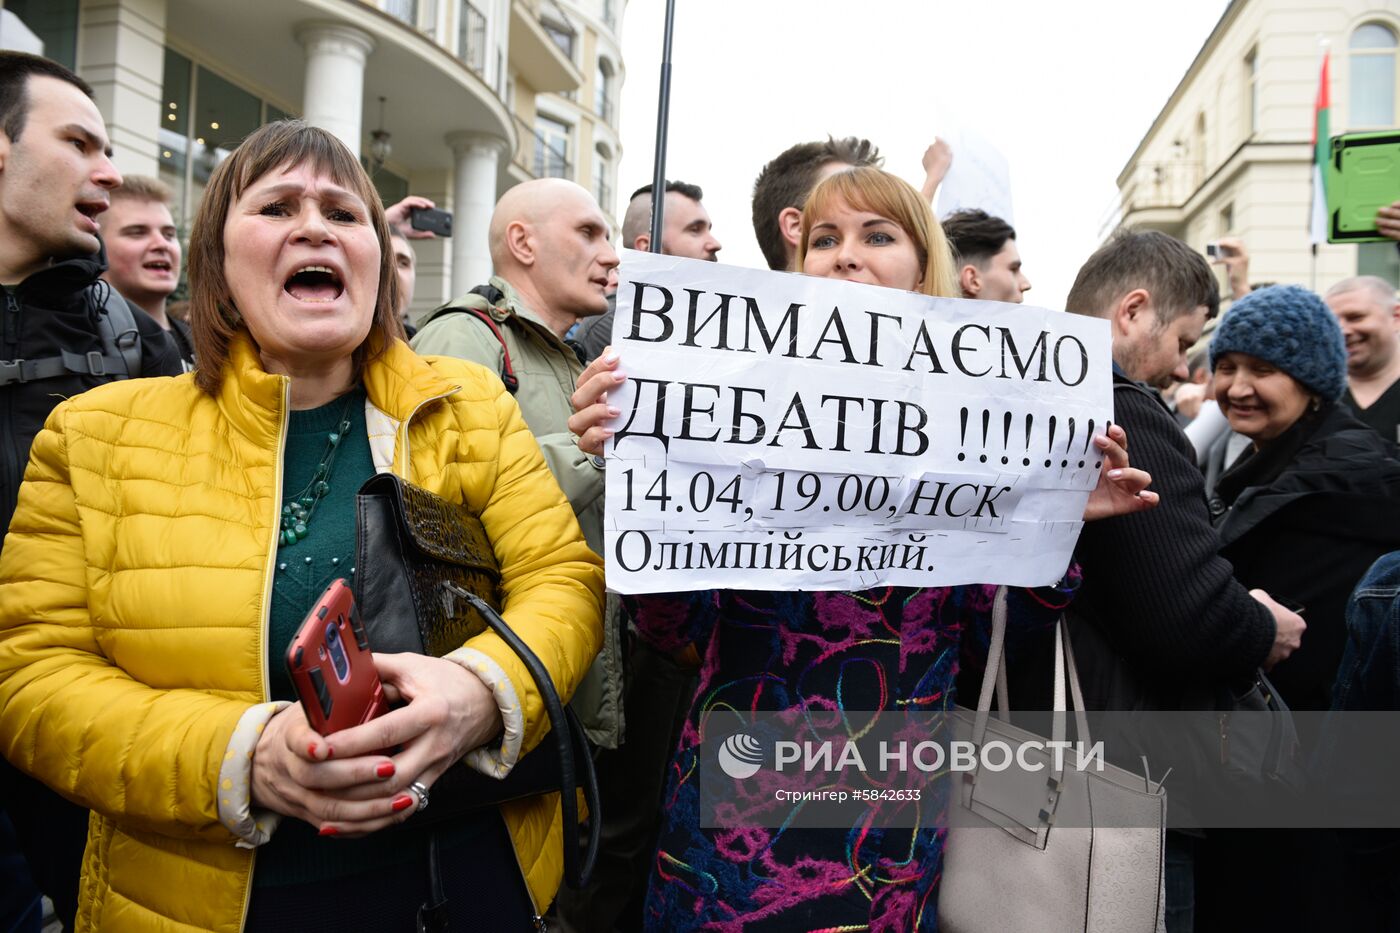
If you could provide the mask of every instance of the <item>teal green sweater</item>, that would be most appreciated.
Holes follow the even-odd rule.
[[[316,409],[291,412],[283,464],[283,495],[288,500],[308,485],[326,450],[327,437],[344,417],[352,424],[340,442],[327,480],[331,489],[317,505],[308,525],[308,535],[293,545],[279,545],[274,581],[269,638],[270,693],[273,699],[294,701],[298,698],[286,667],[286,650],[305,617],[326,587],[338,576],[353,584],[356,539],[355,494],[374,471],[365,422],[365,390],[358,386],[351,393]],[[254,886],[309,884],[409,861],[426,851],[428,832],[407,827],[355,839],[322,838],[315,826],[290,818],[283,820],[270,842],[259,848]],[[460,822],[440,829],[443,845],[456,846],[477,835],[480,820],[499,818],[488,808]]]

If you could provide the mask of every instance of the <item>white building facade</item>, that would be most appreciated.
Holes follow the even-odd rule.
[[[122,172],[158,176],[176,191],[175,220],[186,231],[213,169],[243,137],[263,123],[294,115],[331,131],[362,157],[387,205],[410,193],[428,197],[455,214],[453,238],[416,241],[418,280],[412,312],[420,315],[491,276],[486,230],[495,201],[508,186],[542,175],[566,176],[596,191],[593,160],[571,158],[568,172],[558,171],[535,135],[536,98],[577,102],[579,114],[567,107],[573,146],[605,146],[614,166],[617,154],[616,90],[623,78],[617,38],[623,0],[579,0],[583,10],[566,15],[550,0],[115,0],[6,0],[4,7],[44,42],[45,54],[71,67],[92,84],[115,147],[114,161]],[[611,110],[605,115],[581,112],[592,99],[599,54],[613,74]],[[559,17],[576,30],[577,48],[570,59],[549,29]]]
[[[1330,134],[1400,127],[1400,68],[1396,67],[1400,37],[1400,5],[1374,0],[1233,0],[1119,176],[1120,225],[1160,229],[1200,249],[1225,235],[1242,238],[1251,256],[1250,281],[1300,284],[1320,291],[1353,274],[1375,274],[1400,285],[1400,256],[1393,243],[1319,246],[1314,260],[1309,235],[1313,154],[1311,137],[1323,50],[1330,50]]]

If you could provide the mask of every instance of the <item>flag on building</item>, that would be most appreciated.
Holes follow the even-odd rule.
[[[1313,129],[1313,165],[1312,204],[1310,230],[1310,240],[1313,245],[1326,242],[1328,225],[1325,181],[1326,177],[1325,168],[1329,154],[1330,139],[1329,124],[1330,111],[1329,68],[1330,51],[1324,51],[1318,88],[1315,101]]]

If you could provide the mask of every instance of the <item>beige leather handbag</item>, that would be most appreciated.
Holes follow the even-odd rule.
[[[1079,769],[1079,750],[1092,747],[1070,640],[1063,619],[1057,622],[1052,741],[1065,740],[1066,686],[1073,703],[1078,745],[1066,751],[1059,771],[1048,748],[1026,753],[1027,762],[1041,761],[1044,770],[1032,771],[1017,767],[994,771],[982,765],[953,790],[939,901],[939,929],[954,933],[1165,933],[1163,849],[1166,797],[1163,785],[1109,764]],[[954,730],[981,748],[998,739],[1015,749],[1025,742],[1044,744],[1044,738],[1005,722],[1008,709],[1005,665],[1006,591],[1001,587],[994,598],[992,643],[976,711],[959,709]],[[998,719],[989,716],[994,688],[998,698]]]

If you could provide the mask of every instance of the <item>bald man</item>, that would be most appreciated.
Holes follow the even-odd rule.
[[[1371,426],[1389,441],[1400,441],[1400,304],[1394,286],[1377,276],[1364,275],[1345,279],[1332,286],[1325,295],[1325,301],[1338,320],[1344,335],[1348,361],[1348,390],[1342,400],[1354,410],[1359,419]]]
[[[577,353],[562,338],[578,320],[605,312],[607,279],[620,260],[609,242],[608,222],[591,193],[576,184],[560,179],[538,179],[510,188],[497,203],[489,228],[489,246],[495,274],[487,283],[434,312],[411,342],[419,354],[450,356],[477,362],[498,373],[515,398],[550,467],[575,512],[588,544],[599,554],[603,553],[604,464],[580,451],[567,427],[576,378],[583,369]],[[619,742],[621,690],[619,634],[608,625],[598,663],[575,693],[573,705],[595,744],[613,749]]]

